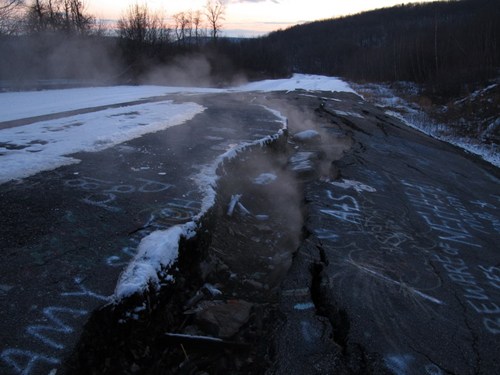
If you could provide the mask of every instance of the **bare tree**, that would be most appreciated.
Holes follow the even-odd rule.
[[[192,18],[191,16],[192,22],[192,27],[196,44],[199,44],[200,38],[204,36],[205,34],[203,28],[203,20],[201,10],[200,12],[199,10],[192,13]]]
[[[176,40],[178,44],[193,44],[199,45],[201,37],[205,35],[203,28],[203,13],[199,10],[195,11],[191,11],[181,12],[173,15],[174,23],[174,27]]]
[[[11,34],[15,32],[19,23],[18,18],[21,6],[23,5],[23,0],[0,0],[0,35],[5,34]]]
[[[26,28],[28,32],[56,31],[77,34],[88,34],[92,29],[96,22],[94,17],[86,12],[86,5],[84,1],[78,0],[33,0],[28,7],[26,18]]]
[[[189,40],[192,36],[192,19],[191,12],[180,12],[173,16],[175,24],[175,34],[177,43],[181,44],[185,44],[186,40],[190,41]]]
[[[218,38],[220,31],[222,28],[222,22],[224,19],[225,9],[225,5],[222,0],[207,0],[205,7],[205,14],[207,18],[209,25],[211,36],[214,41]]]
[[[148,5],[140,5],[136,3],[136,4],[130,6],[124,15],[119,19],[118,24],[119,34],[121,38],[136,42],[154,44],[161,42],[168,41],[169,35],[169,31],[164,24],[161,18],[158,14],[152,14],[147,6]]]
[[[80,0],[64,0],[66,12],[66,17],[73,29],[81,33],[85,33],[89,31],[94,26],[96,22],[94,17],[87,13],[87,6],[85,2]]]

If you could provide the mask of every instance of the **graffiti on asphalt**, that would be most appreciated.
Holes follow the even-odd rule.
[[[483,247],[475,240],[479,237],[472,232],[476,231],[482,234],[489,234],[492,229],[497,232],[500,227],[498,219],[492,214],[485,212],[470,212],[459,198],[439,188],[431,186],[402,181],[407,196],[418,213],[431,229],[437,233],[440,240],[437,250],[430,259],[442,268],[450,280],[461,288],[463,297],[472,311],[481,316],[483,325],[488,332],[495,335],[500,334],[500,306],[497,299],[491,296],[494,291],[497,297],[500,284],[500,270],[497,266],[483,265],[472,266],[463,259],[461,252]],[[492,204],[473,200],[471,203],[482,208],[497,208]],[[482,282],[478,280],[480,276],[487,280]]]
[[[43,308],[41,312],[41,318],[42,324],[34,324],[26,326],[26,333],[41,343],[37,347],[38,353],[29,349],[15,348],[7,348],[0,353],[0,359],[17,373],[25,375],[36,373],[39,368],[42,364],[54,366],[61,364],[61,358],[56,354],[66,348],[64,344],[60,339],[60,335],[67,335],[74,332],[72,322],[78,322],[83,317],[87,315],[89,311],[73,307],[81,303],[73,298],[67,300],[68,304],[63,306],[48,306]],[[92,298],[102,301],[107,301],[109,298],[94,292],[85,286],[80,278],[73,279],[78,290],[60,293],[62,297]],[[50,354],[44,353],[47,350]]]
[[[147,194],[164,192],[173,187],[175,185],[147,179],[139,178],[134,179],[134,184],[117,184],[114,182],[107,181],[86,177],[79,177],[81,178],[64,181],[66,186],[72,188],[90,192],[90,194],[86,195],[82,200],[84,203],[105,209],[111,212],[120,212],[121,209],[117,203],[118,196],[123,194],[140,193]]]
[[[442,282],[436,272],[436,267],[441,267],[450,281],[460,286],[464,300],[470,310],[480,315],[485,329],[492,334],[500,334],[500,305],[494,297],[500,286],[500,271],[498,267],[485,264],[470,266],[459,253],[465,248],[469,250],[481,248],[482,244],[478,240],[482,234],[490,234],[500,228],[497,217],[493,213],[485,211],[477,212],[466,208],[466,204],[456,196],[436,187],[401,181],[406,197],[429,229],[429,234],[421,229],[416,232],[408,214],[403,212],[396,220],[391,213],[375,209],[370,199],[358,193],[354,196],[343,193],[337,195],[330,190],[326,190],[326,199],[322,199],[322,207],[319,211],[325,216],[335,218],[349,228],[343,233],[363,235],[365,241],[361,249],[356,243],[351,243],[347,262],[355,267],[361,272],[388,284],[398,286],[405,295],[413,295],[435,304],[445,304],[445,302],[430,295],[428,291],[442,287]],[[468,202],[470,206],[486,210],[497,208],[494,204],[476,200]],[[421,269],[430,271],[423,275],[418,274]],[[418,263],[422,267],[415,267]]]

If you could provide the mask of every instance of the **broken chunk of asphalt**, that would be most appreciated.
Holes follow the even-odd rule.
[[[204,331],[213,333],[217,337],[224,338],[228,338],[232,337],[238,333],[244,324],[248,323],[250,318],[250,314],[253,304],[243,300],[230,300],[226,301],[205,301],[199,304],[195,313],[195,323]]]

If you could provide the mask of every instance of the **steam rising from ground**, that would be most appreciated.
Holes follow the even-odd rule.
[[[43,81],[49,88],[58,85],[65,86],[76,81],[100,85],[115,83],[126,69],[122,64],[117,52],[112,46],[112,41],[106,40],[54,34],[41,34],[36,36],[19,37],[15,39],[9,38],[0,39],[0,52],[2,56],[0,63],[0,81],[4,81],[7,87],[18,89],[36,87]]]
[[[305,149],[318,153],[320,161],[319,169],[322,177],[335,179],[336,175],[332,170],[332,162],[339,160],[342,156],[352,145],[352,139],[347,136],[341,136],[332,131],[337,129],[329,122],[324,120],[314,111],[322,108],[322,103],[317,96],[311,96],[312,105],[301,105],[291,97],[287,100],[276,97],[272,94],[255,97],[255,102],[260,102],[277,110],[285,116],[288,120],[288,128],[293,142],[293,135],[304,131],[313,130],[319,134],[320,139],[312,141]]]
[[[199,53],[177,56],[169,63],[152,67],[149,72],[145,74],[141,81],[143,84],[164,85],[182,87],[219,87],[236,86],[241,85],[247,82],[246,77],[241,73],[235,72],[231,62],[223,56],[217,55],[207,55]]]
[[[202,87],[211,86],[212,82],[211,76],[212,70],[211,64],[205,56],[199,54],[191,56],[180,56],[175,58],[170,64],[163,66],[158,66],[152,69],[150,73],[147,73],[143,81],[146,84],[162,84],[185,87],[196,86]]]
[[[48,88],[81,85],[110,85],[124,83],[132,83],[192,87],[217,87],[242,84],[246,82],[244,75],[235,72],[229,59],[215,52],[195,53],[176,55],[165,52],[165,61],[160,63],[144,56],[137,56],[136,61],[126,61],[121,55],[119,45],[114,38],[82,37],[46,33],[41,35],[0,39],[0,88],[15,89]]]

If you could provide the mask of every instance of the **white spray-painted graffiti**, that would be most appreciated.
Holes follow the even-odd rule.
[[[153,212],[151,216],[150,223],[156,223],[156,225],[171,225],[174,223],[184,222],[192,219],[201,209],[201,203],[195,200],[185,199],[173,198],[159,209]]]
[[[11,348],[5,350],[0,354],[0,358],[16,373],[24,375],[28,375],[41,364],[45,364],[51,366],[56,366],[60,364],[61,360],[58,358],[53,357],[44,355],[27,350]]]
[[[428,231],[435,234],[431,237],[420,231],[416,233],[407,214],[403,214],[395,221],[391,219],[391,213],[380,212],[372,207],[369,191],[357,191],[358,195],[353,196],[342,193],[337,195],[331,191],[326,191],[327,199],[323,199],[324,208],[319,211],[324,215],[338,219],[340,223],[349,227],[349,234],[359,233],[370,238],[369,243],[364,241],[362,250],[355,243],[351,243],[348,261],[362,272],[388,284],[400,287],[406,294],[411,294],[433,305],[444,306],[446,302],[431,295],[427,291],[443,287],[443,280],[436,273],[436,262],[442,267],[450,280],[462,287],[464,302],[475,313],[480,314],[485,329],[492,334],[500,334],[500,307],[497,300],[493,299],[486,285],[496,290],[500,289],[500,270],[499,266],[483,265],[470,266],[460,256],[460,251],[478,249],[484,245],[477,239],[485,234],[489,235],[500,230],[499,220],[493,213],[486,210],[496,210],[495,203],[478,200],[472,200],[464,203],[456,196],[439,188],[402,181],[406,196],[418,214],[429,227]],[[386,364],[397,373],[405,373],[413,359],[403,356],[386,357]],[[402,260],[401,264],[414,264],[418,261],[436,277],[411,277],[411,268],[404,267],[399,271],[398,259]],[[435,364],[427,364],[424,369],[427,374],[443,374],[442,370]],[[486,282],[481,284],[476,275],[480,270]],[[397,278],[399,274],[412,282]],[[393,261],[387,262],[387,253]],[[378,245],[373,245],[374,239]]]
[[[355,224],[359,224],[360,220],[360,210],[359,205],[357,201],[354,197],[347,195],[343,195],[339,197],[334,197],[332,192],[329,190],[326,191],[328,197],[331,201],[336,202],[332,205],[330,204],[331,209],[321,209],[320,212],[332,217],[336,218],[349,223]]]
[[[86,177],[79,178],[65,181],[65,185],[72,188],[92,192],[83,198],[82,201],[87,204],[102,208],[111,212],[119,212],[122,210],[117,204],[117,199],[119,195],[135,193],[158,193],[163,192],[173,187],[174,185],[157,181],[141,178],[136,178],[134,184],[117,184],[114,182],[107,181]]]
[[[442,306],[444,302],[432,296],[428,292],[441,287],[441,280],[431,271],[428,277],[422,277],[414,265],[421,265],[421,269],[429,269],[428,255],[436,245],[423,234],[417,240],[412,236],[411,224],[404,215],[396,221],[392,216],[392,212],[385,212],[374,207],[370,200],[364,197],[362,202],[350,195],[341,195],[337,198],[331,190],[325,190],[326,200],[318,197],[329,209],[319,209],[325,215],[335,218],[348,225],[347,232],[353,235],[360,234],[364,239],[362,249],[355,243],[350,243],[350,250],[344,249],[348,256],[345,263],[354,266],[360,272],[394,287],[393,289],[415,302],[415,298]],[[332,229],[325,229],[315,233],[319,238]],[[339,240],[340,236],[336,235],[335,240]]]
[[[432,254],[431,260],[440,265],[451,281],[462,289],[462,295],[470,309],[480,316],[487,332],[495,335],[500,334],[500,306],[497,300],[492,297],[491,292],[498,289],[500,285],[500,270],[497,266],[483,265],[470,266],[461,256],[461,252],[481,248],[481,244],[477,243],[477,236],[472,232],[476,231],[480,234],[487,234],[491,231],[480,220],[489,224],[494,231],[498,231],[500,227],[498,220],[494,215],[487,213],[472,213],[467,210],[460,199],[439,188],[402,181],[407,196],[420,215],[433,231],[437,232],[439,237],[438,252]],[[480,201],[473,201],[469,203],[484,208],[497,208],[492,204]],[[482,274],[487,282],[480,282],[478,277]]]
[[[337,241],[340,237],[335,231],[331,229],[321,228],[317,228],[313,230],[318,239],[323,240]]]
[[[407,196],[414,207],[416,208],[418,213],[431,228],[439,233],[439,238],[444,241],[456,243],[474,247],[481,248],[482,246],[475,241],[475,237],[469,230],[475,230],[484,233],[488,233],[478,219],[466,209],[460,200],[456,197],[439,188],[430,186],[413,184],[406,181],[402,181]]]
[[[81,278],[75,278],[74,281],[78,290],[60,293],[61,297],[68,297],[67,301],[68,305],[52,306],[44,307],[41,312],[43,324],[34,324],[26,327],[26,333],[37,340],[41,343],[36,352],[28,349],[8,348],[1,352],[0,357],[15,373],[26,375],[32,374],[43,365],[47,366],[58,366],[61,362],[61,358],[56,354],[66,348],[60,335],[68,335],[74,332],[74,324],[89,313],[89,311],[72,307],[78,304],[80,298],[92,298],[101,301],[108,301],[109,297],[101,295],[92,291],[84,285]]]
[[[88,314],[88,310],[83,310],[57,306],[51,306],[43,309],[43,318],[47,323],[40,325],[32,325],[27,327],[27,333],[40,340],[45,345],[52,348],[60,350],[66,348],[63,344],[50,337],[50,333],[61,334],[69,334],[74,331],[72,327],[64,321],[63,316],[69,316],[75,319]]]

